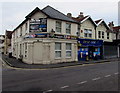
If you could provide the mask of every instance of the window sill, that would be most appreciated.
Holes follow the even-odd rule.
[[[68,59],[73,58],[71,57],[65,57]]]
[[[61,57],[58,57],[54,59],[58,60],[56,59],[61,59]]]

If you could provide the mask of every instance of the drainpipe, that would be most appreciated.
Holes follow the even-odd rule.
[[[106,58],[105,57],[104,53],[105,55],[104,50],[104,42],[103,40],[102,52],[102,56],[103,54],[102,59]]]
[[[118,52],[118,59],[120,56],[120,50],[119,52],[120,48],[119,50],[119,45],[117,46]]]
[[[95,27],[95,39],[97,39],[96,32],[96,28],[98,27]]]

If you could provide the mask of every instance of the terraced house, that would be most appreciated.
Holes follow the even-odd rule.
[[[55,9],[50,6],[47,6],[41,10],[37,7],[30,13],[25,17],[26,19],[16,28],[14,30],[12,34],[12,55],[18,59],[20,59],[29,64],[48,64],[55,63],[66,62],[77,61],[77,44],[76,35],[78,23],[72,19],[68,17],[62,13]]]
[[[112,36],[112,29],[111,31],[109,27],[103,19],[98,19],[100,20],[96,20],[95,23],[97,24],[96,31],[96,39],[105,40],[103,41],[112,42],[113,41]]]
[[[103,46],[103,40],[97,40],[96,37],[96,29],[97,25],[92,19],[88,14],[88,16],[84,16],[82,12],[79,13],[81,14],[77,17],[73,17],[71,18],[75,20],[79,23],[78,28],[78,60],[90,60],[97,59],[101,59],[103,54],[103,49],[102,44]]]

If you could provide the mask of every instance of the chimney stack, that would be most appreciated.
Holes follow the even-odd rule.
[[[80,12],[80,15],[77,17],[82,18],[84,17],[83,12]]]
[[[113,29],[114,25],[113,21],[111,22],[109,22],[108,27],[109,25],[110,29]]]
[[[69,17],[72,17],[72,14],[71,13],[67,13],[68,18]]]

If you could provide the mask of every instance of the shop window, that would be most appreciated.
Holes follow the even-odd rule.
[[[109,39],[109,33],[107,33],[107,39]]]
[[[67,23],[66,24],[66,32],[67,34],[71,34],[71,24]]]
[[[70,45],[70,43],[66,43],[66,57],[71,57],[72,53],[71,43]]]
[[[61,56],[61,43],[55,43],[55,58],[60,58]]]
[[[84,29],[84,37],[88,37],[92,38],[92,30],[90,29]]]
[[[63,24],[59,21],[56,21],[56,32],[62,33],[61,32],[61,24]]]
[[[102,32],[102,38],[104,38],[104,32]]]
[[[97,49],[96,47],[94,52],[98,52],[98,47]]]
[[[101,38],[101,31],[98,31],[98,38]]]

